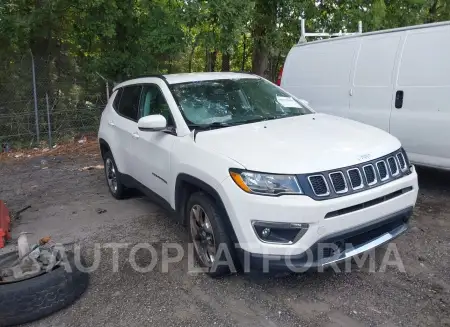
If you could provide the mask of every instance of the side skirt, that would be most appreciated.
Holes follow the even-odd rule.
[[[120,178],[123,183],[127,188],[136,189],[140,191],[152,201],[161,207],[168,212],[170,216],[176,219],[176,221],[181,223],[182,221],[181,217],[178,216],[176,212],[166,200],[150,189],[132,177],[126,174],[120,174]]]

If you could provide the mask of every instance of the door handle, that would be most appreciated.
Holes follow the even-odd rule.
[[[400,90],[399,89],[396,93],[395,100],[395,106],[397,109],[401,109],[403,105],[404,91]]]
[[[140,138],[139,134],[135,132],[136,133],[132,133],[132,137],[135,139],[139,139]]]
[[[109,121],[108,123],[109,125],[114,127],[115,125],[116,124],[112,121]]]

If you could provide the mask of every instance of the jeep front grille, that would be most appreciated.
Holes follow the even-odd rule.
[[[347,184],[344,176],[342,172],[338,171],[340,172],[334,172],[329,174],[329,176],[335,192],[339,194],[340,193],[344,193],[348,191]]]
[[[380,180],[383,181],[387,180],[389,177],[386,164],[385,161],[380,161],[375,165],[377,165],[377,169],[380,177]]]
[[[321,200],[349,195],[358,192],[382,185],[401,177],[410,174],[410,169],[408,169],[408,163],[402,149],[386,156],[360,164],[330,171],[326,171],[305,175],[298,175],[299,181],[303,181],[308,183],[308,187],[304,188],[306,194],[317,200]]]
[[[366,181],[367,185],[371,186],[377,183],[377,178],[374,166],[371,164],[363,167],[364,174]]]
[[[387,159],[387,161],[389,166],[390,172],[392,176],[395,176],[399,174],[399,172],[397,164],[395,157],[391,157]]]
[[[399,166],[401,171],[405,171],[407,168],[407,166],[403,153],[399,152],[396,156],[399,163]]]
[[[347,171],[350,181],[353,190],[357,190],[363,188],[364,186],[361,174],[358,168],[352,168]]]
[[[322,175],[313,175],[308,177],[310,185],[311,185],[312,189],[316,196],[327,196],[330,194],[327,182],[324,176]]]

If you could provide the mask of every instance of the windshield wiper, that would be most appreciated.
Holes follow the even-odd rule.
[[[214,123],[206,124],[188,124],[189,129],[190,128],[194,128],[194,142],[196,139],[196,135],[199,133],[197,132],[205,131],[213,129],[228,127],[235,125],[233,124],[232,124],[224,122],[212,122]]]
[[[272,116],[263,116],[256,118],[251,119],[243,121],[236,122],[235,124],[240,124],[238,125],[245,124],[254,123],[266,121],[271,120],[288,117],[288,115],[274,115]]]
[[[233,124],[228,123],[224,122],[212,122],[214,123],[206,124],[188,124],[189,127],[202,130],[207,130],[215,128],[219,128],[232,126]]]

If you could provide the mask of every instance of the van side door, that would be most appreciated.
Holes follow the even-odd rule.
[[[374,126],[389,132],[389,123],[391,111],[391,106],[394,83],[395,72],[394,68],[398,57],[403,32],[396,33],[383,33],[359,38],[360,41],[359,48],[352,74],[352,83],[349,91],[350,101],[350,109],[348,114],[348,118]]]
[[[390,132],[401,141],[412,162],[429,166],[445,168],[450,168],[450,25],[440,26],[409,30],[406,35],[401,56],[392,102],[392,111],[390,123]]]
[[[315,43],[298,45],[293,47],[289,53],[284,67],[281,87],[289,92],[298,98],[307,100],[312,108],[318,112],[344,117],[348,117],[349,111],[349,104],[350,73],[355,60],[356,53],[358,48],[358,42],[356,38],[344,39],[336,39]]]

